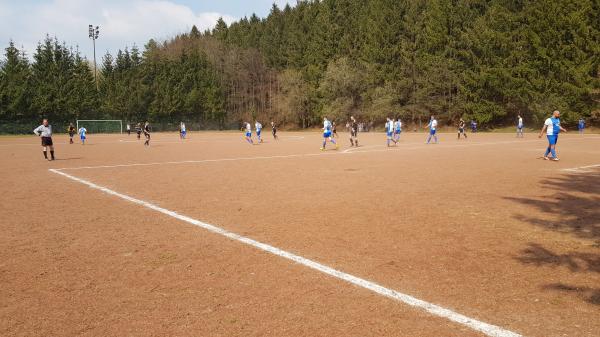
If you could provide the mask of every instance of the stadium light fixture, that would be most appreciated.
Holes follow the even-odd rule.
[[[91,23],[88,27],[88,35],[90,39],[92,39],[93,43],[93,47],[94,67],[94,78],[96,85],[97,90],[99,89],[98,85],[97,76],[97,65],[96,58],[95,41],[98,39],[99,35],[99,26],[95,26],[95,28]]]

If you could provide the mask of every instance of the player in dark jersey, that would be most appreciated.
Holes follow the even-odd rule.
[[[276,141],[278,138],[277,133],[277,129],[275,123],[272,121],[271,120],[272,132],[273,137]]]
[[[351,146],[354,146],[359,147],[357,135],[358,133],[358,124],[353,116],[351,116],[350,129],[350,138]]]
[[[332,122],[332,137],[336,138],[340,138],[339,137],[337,133],[337,127],[335,122]]]
[[[142,131],[141,123],[137,123],[136,127],[135,128],[137,135],[137,139],[140,140]]]
[[[146,139],[145,143],[144,144],[145,146],[149,146],[150,138],[151,138],[150,134],[151,130],[150,123],[147,121],[146,121],[143,128],[143,132]]]
[[[467,139],[467,135],[465,131],[465,121],[461,118],[458,124],[458,139],[460,139],[462,133],[465,139]]]
[[[74,125],[71,123],[70,122],[68,129],[69,139],[69,143],[72,144],[74,143],[73,139],[75,132],[76,134],[76,129]]]

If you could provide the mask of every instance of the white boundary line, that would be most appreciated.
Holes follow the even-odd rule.
[[[199,160],[172,161],[162,162],[140,163],[90,166],[57,168],[56,170],[74,170],[89,169],[112,168],[125,167],[148,166],[165,165],[188,164],[194,164],[218,162],[244,161],[249,160],[279,159],[305,157],[331,155],[369,153],[390,151],[411,150],[428,149],[463,148],[467,148],[472,146],[493,145],[512,143],[537,142],[537,140],[531,140],[529,141],[508,141],[485,143],[451,144],[446,143],[437,145],[433,144],[426,145],[422,144],[415,146],[402,146],[386,147],[383,145],[372,145],[355,148],[351,148],[343,151],[337,151],[333,152],[333,150],[327,152],[283,155],[266,156],[244,157],[222,158]],[[385,147],[382,149],[378,149],[362,150],[369,147],[373,148],[378,147]]]
[[[493,337],[518,337],[522,335],[463,315],[446,308],[424,301],[403,293],[385,287],[378,284],[338,270],[303,257],[280,249],[275,247],[229,231],[224,229],[192,218],[139,199],[126,195],[55,169],[49,169],[49,171],[85,185],[92,188],[158,212],[236,241],[289,260],[312,269],[384,296],[423,310],[431,314],[465,326]]]
[[[587,170],[593,168],[600,167],[600,164],[596,164],[592,165],[582,166],[579,167],[562,169],[562,171],[572,172],[579,173],[586,173],[593,172],[593,170]]]

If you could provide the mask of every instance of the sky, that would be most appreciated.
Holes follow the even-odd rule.
[[[260,17],[267,16],[274,2],[281,8],[287,3],[295,4],[295,0],[110,0],[0,0],[0,47],[3,51],[12,39],[18,48],[24,48],[30,58],[39,41],[43,40],[47,34],[70,46],[78,47],[81,54],[91,60],[93,56],[92,40],[88,36],[88,24],[100,26],[100,34],[96,44],[96,52],[98,61],[108,51],[114,54],[120,48],[136,45],[141,49],[150,38],[163,40],[183,32],[188,32],[194,24],[202,31],[213,27],[218,18],[222,17],[228,24],[243,17],[255,13]]]

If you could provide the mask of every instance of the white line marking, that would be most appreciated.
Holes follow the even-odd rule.
[[[188,164],[202,163],[221,162],[235,161],[254,160],[269,159],[302,157],[315,156],[332,155],[338,153],[328,153],[323,153],[296,154],[286,155],[265,156],[247,157],[222,158],[214,159],[197,160],[177,161],[160,162],[142,163],[123,164],[111,165],[87,166],[68,168],[70,167],[55,169],[58,170],[75,170],[88,169],[111,168],[125,167],[146,166],[165,165]]]
[[[49,171],[88,186],[89,187],[153,210],[166,215],[231,239],[292,261],[312,269],[371,291],[383,296],[393,299],[423,310],[433,315],[444,318],[483,333],[489,336],[500,337],[517,337],[522,335],[463,315],[446,308],[424,301],[403,293],[385,287],[378,284],[338,270],[303,257],[280,249],[275,247],[229,231],[224,229],[192,218],[139,199],[126,195],[77,177],[68,174],[56,169],[49,169]]]
[[[165,165],[188,164],[194,164],[220,162],[226,162],[252,160],[279,159],[305,157],[329,155],[342,154],[350,154],[380,152],[395,150],[414,150],[432,148],[471,147],[469,146],[484,145],[493,145],[511,143],[521,143],[525,141],[510,141],[506,142],[481,143],[459,144],[443,144],[436,147],[436,145],[429,145],[429,146],[422,144],[416,146],[408,147],[401,146],[381,149],[362,150],[369,147],[383,147],[383,145],[375,145],[359,147],[355,149],[357,151],[349,152],[344,151],[340,152],[327,152],[300,154],[282,155],[267,156],[245,157],[223,158],[199,160],[172,161],[162,162],[140,163],[92,166],[72,167],[59,168],[56,170],[72,170],[89,169],[112,168],[125,167],[148,166]],[[532,140],[527,142],[536,142]]]
[[[594,170],[588,170],[598,167],[600,167],[600,164],[597,164],[593,165],[581,166],[579,167],[562,169],[562,171],[572,172],[583,173],[587,173],[594,172]]]
[[[370,146],[366,146],[352,147],[347,149],[341,152],[344,153],[349,153],[359,149],[371,148],[376,147],[382,147],[385,145],[368,145]]]

